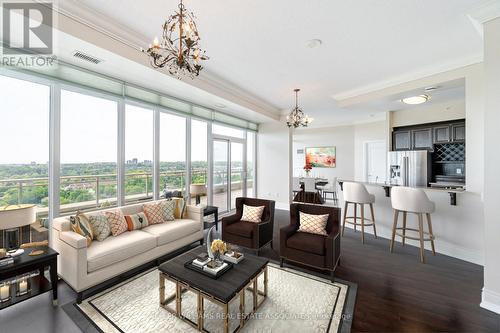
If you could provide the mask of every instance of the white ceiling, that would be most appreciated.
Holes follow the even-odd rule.
[[[410,73],[424,73],[430,75],[437,70],[450,69],[482,60],[482,40],[465,14],[485,1],[481,0],[342,0],[219,0],[215,1],[197,0],[184,0],[186,7],[195,12],[203,45],[211,59],[206,62],[206,69],[274,106],[279,110],[287,110],[293,106],[293,87],[301,88],[300,103],[304,110],[318,122],[332,124],[358,121],[375,112],[371,108],[340,109],[332,96],[347,95],[364,87],[380,85],[384,81],[393,81]],[[131,0],[81,0],[78,1],[133,31],[138,36],[144,36],[144,46],[161,33],[162,21],[173,12],[179,2],[160,0],[137,1]],[[324,41],[320,48],[310,49],[305,43],[314,37]]]

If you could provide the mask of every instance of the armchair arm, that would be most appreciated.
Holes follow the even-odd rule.
[[[326,258],[325,263],[327,268],[334,270],[336,267],[338,260],[340,256],[340,234],[338,230],[330,233],[327,237],[325,241],[326,253]]]
[[[222,218],[222,222],[223,228],[225,224],[226,226],[240,221],[240,216],[239,218],[238,214],[233,214],[235,215],[232,215]]]
[[[258,240],[254,240],[259,243],[253,245],[257,245],[257,248],[259,248],[273,239],[273,224],[272,224],[270,219],[266,219],[268,220],[258,223],[256,223],[256,227],[254,228],[257,228],[256,232],[258,235]]]
[[[291,224],[287,226],[280,229],[280,256],[284,256],[286,252],[286,242],[289,237],[296,233],[296,225]]]
[[[75,232],[71,231],[62,231],[60,232],[59,233],[59,238],[65,243],[76,249],[82,249],[87,247],[87,239],[83,236]]]

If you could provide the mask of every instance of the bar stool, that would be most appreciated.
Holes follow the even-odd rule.
[[[391,253],[393,252],[394,242],[396,234],[402,237],[402,244],[404,247],[406,238],[420,241],[420,261],[425,264],[424,249],[424,241],[430,241],[433,254],[435,255],[434,237],[432,229],[431,216],[429,215],[435,211],[435,206],[434,202],[430,201],[425,192],[421,189],[397,186],[391,188],[391,201],[394,212],[394,219],[390,249]],[[407,213],[413,213],[417,215],[419,228],[407,228]],[[423,221],[423,214],[426,214],[428,225],[428,232],[424,232]],[[406,235],[406,230],[418,232],[419,237],[411,237]],[[403,227],[398,227],[398,218],[401,211],[403,214]],[[424,238],[424,235],[428,235],[428,238]],[[396,232],[401,229],[402,233]]]
[[[357,225],[360,224],[362,233],[362,242],[364,245],[364,230],[365,226],[373,226],[374,235],[377,239],[373,205],[375,201],[375,196],[369,193],[363,184],[350,182],[344,182],[343,187],[344,199],[345,203],[343,224],[342,229],[342,235],[343,237],[346,223],[354,225],[355,233],[357,230]],[[365,218],[364,209],[365,204],[370,205],[371,216],[371,220]],[[354,204],[354,216],[347,216],[349,204]],[[357,217],[357,206],[360,206],[361,217]],[[361,224],[356,222],[361,219]],[[365,221],[369,221],[371,223],[365,223]],[[348,220],[352,218],[352,221]]]

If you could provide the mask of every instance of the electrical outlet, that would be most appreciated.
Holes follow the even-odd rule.
[[[462,174],[462,169],[461,168],[457,168],[456,170],[456,174]]]

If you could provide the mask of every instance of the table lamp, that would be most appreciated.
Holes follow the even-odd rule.
[[[192,197],[194,195],[196,198],[196,205],[199,205],[201,201],[200,198],[200,196],[206,194],[206,185],[204,184],[191,184],[190,187],[190,193]]]
[[[11,250],[19,248],[21,244],[20,229],[33,223],[36,222],[36,205],[28,204],[22,204],[20,205],[12,205],[0,207],[0,232],[3,232],[4,236],[4,242],[3,246],[8,250]],[[31,241],[28,239],[24,241]],[[2,247],[1,243],[0,247]]]

